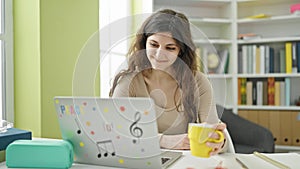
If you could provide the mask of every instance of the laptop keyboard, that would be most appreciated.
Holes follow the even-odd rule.
[[[170,158],[164,157],[162,157],[161,160],[162,164],[163,164],[170,160]]]

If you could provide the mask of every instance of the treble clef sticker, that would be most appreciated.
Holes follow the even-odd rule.
[[[136,138],[138,139],[136,140],[137,139],[133,139],[133,142],[134,144],[138,142],[136,141],[143,135],[143,130],[139,127],[137,126],[138,120],[139,122],[141,118],[141,114],[140,112],[136,112],[134,118],[134,122],[131,124],[129,130],[130,128],[130,131],[131,135],[135,137]]]

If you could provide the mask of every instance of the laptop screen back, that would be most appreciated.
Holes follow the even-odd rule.
[[[100,165],[130,168],[161,168],[160,148],[159,144],[154,103],[151,98],[108,98],[82,97],[55,97],[54,100],[63,139],[71,142],[74,148],[76,162]]]

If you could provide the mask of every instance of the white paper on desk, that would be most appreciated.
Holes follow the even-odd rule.
[[[171,165],[170,169],[183,169],[187,168],[200,169],[215,169],[216,165],[217,167],[221,160],[222,162],[222,166],[228,169],[239,169],[239,164],[235,162],[235,159],[234,154],[226,153],[219,155],[212,156],[208,158],[203,158],[192,156],[190,152],[188,151],[185,152],[183,152],[183,155],[180,160],[176,161],[173,165]]]
[[[262,153],[265,155],[270,158],[279,162],[290,167],[292,169],[300,169],[300,155],[296,153],[276,153],[272,154],[266,153]],[[251,169],[254,168],[259,168],[274,169],[278,169],[278,167],[252,154],[236,154],[236,155],[247,167]]]

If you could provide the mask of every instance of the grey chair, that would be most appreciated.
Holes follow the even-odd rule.
[[[230,109],[226,109],[223,107],[219,105],[217,105],[217,111],[220,119],[225,123],[226,123],[228,131],[231,137],[233,144],[236,153],[240,153],[249,154],[254,152],[254,151],[266,153],[273,153],[274,151],[275,144],[274,142],[274,138],[270,130],[252,122],[233,113],[234,112]]]

